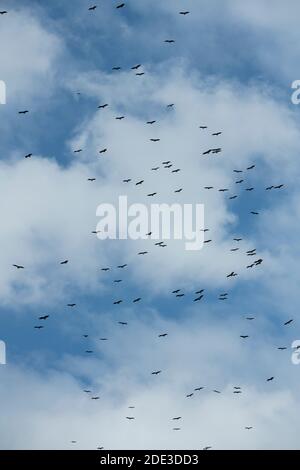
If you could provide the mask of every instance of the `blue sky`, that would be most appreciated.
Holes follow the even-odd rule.
[[[299,108],[291,103],[291,83],[298,78],[297,1],[289,0],[287,6],[275,0],[271,11],[267,1],[194,2],[129,0],[121,11],[115,8],[118,2],[98,1],[96,11],[87,11],[91,3],[84,0],[23,1],[0,3],[9,13],[0,17],[0,40],[3,58],[0,67],[0,79],[7,83],[7,104],[0,107],[2,131],[0,176],[3,254],[0,271],[0,338],[7,344],[7,364],[0,367],[0,398],[7,403],[8,428],[0,429],[2,448],[71,448],[70,440],[77,440],[77,448],[175,448],[287,448],[297,447],[299,368],[291,363],[291,343],[299,337],[299,322],[297,318],[299,269],[298,176]],[[96,209],[101,202],[116,202],[118,195],[127,194],[131,202],[146,202],[149,191],[158,191],[158,202],[203,203],[212,244],[197,252],[185,252],[183,242],[170,242],[163,252],[150,241],[101,241],[91,234],[97,224]],[[211,133],[222,129],[218,144],[224,149],[221,156],[206,158],[201,154],[217,142]],[[155,175],[150,168],[168,159],[183,171],[175,176],[161,168]],[[259,267],[248,271],[246,251],[254,248],[264,263]],[[179,434],[172,432],[172,415],[184,416]],[[206,387],[202,396],[188,400],[185,395],[199,385]],[[146,179],[142,189],[121,182],[126,178]],[[102,398],[95,404],[82,392],[87,387]],[[135,404],[135,423],[125,421],[129,404]],[[40,315],[50,315],[43,330],[35,330]],[[195,290],[206,289],[203,302],[194,304]],[[140,63],[145,75],[138,78],[130,67]],[[265,187],[283,183],[285,189],[266,192]],[[187,296],[176,300],[171,291],[180,288]],[[244,185],[235,184],[240,177],[233,169],[243,170]],[[242,397],[232,395],[232,387],[242,386]],[[162,369],[163,373],[154,382],[150,371]],[[235,269],[239,278],[229,281],[226,275]],[[226,302],[217,300],[222,291],[230,293]],[[99,158],[98,150],[107,147],[109,155]],[[144,124],[149,118],[158,120],[152,128]],[[142,259],[136,253],[149,249],[149,255]],[[223,429],[223,423],[232,417],[230,429]],[[157,145],[148,142],[154,136],[162,139]],[[17,114],[23,108],[31,111],[23,117]],[[24,264],[25,270],[14,270],[14,264]],[[221,388],[220,400],[211,392]],[[219,193],[218,188],[229,188],[229,194]],[[121,306],[112,305],[117,299],[125,299]],[[168,332],[167,339],[157,339],[162,332]],[[241,236],[244,240],[238,245],[232,239]],[[175,44],[164,44],[165,39],[176,39]],[[228,200],[229,195],[239,194],[238,200]],[[128,263],[126,270],[117,269],[117,265]],[[199,131],[199,125],[208,125],[208,131]],[[187,16],[178,15],[180,10],[190,10]],[[179,197],[173,192],[180,187],[184,188]],[[252,433],[245,432],[245,426],[254,426]],[[173,111],[166,108],[167,103],[175,103]],[[127,321],[129,326],[121,327],[117,321]],[[244,192],[246,187],[255,187],[253,193]],[[58,264],[65,259],[70,259],[66,267]],[[109,102],[105,111],[96,107]],[[249,213],[254,210],[260,211],[258,218]],[[141,303],[131,303],[136,297],[142,297]],[[111,71],[114,66],[122,66],[122,71]],[[113,284],[114,279],[123,279],[121,285]],[[270,384],[265,381],[273,375],[276,379]],[[208,185],[215,186],[211,192],[203,188]],[[97,177],[91,185],[86,178]],[[239,253],[229,251],[239,245]],[[123,122],[114,118],[124,114]],[[246,342],[240,335],[250,335]],[[109,266],[108,274],[100,269]],[[283,324],[293,318],[291,326]]]

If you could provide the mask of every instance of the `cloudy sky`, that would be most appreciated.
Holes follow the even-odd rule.
[[[292,342],[300,338],[298,311],[300,210],[299,205],[299,108],[291,103],[291,83],[299,78],[299,1],[259,0],[125,0],[125,7],[117,10],[118,0],[95,0],[96,10],[87,10],[93,3],[86,0],[51,0],[0,0],[0,10],[9,12],[0,16],[0,79],[6,83],[7,105],[0,105],[1,120],[0,207],[2,213],[0,280],[0,340],[6,341],[7,365],[0,365],[0,448],[5,449],[135,449],[201,449],[207,445],[217,449],[299,449],[300,416],[299,383],[300,366],[292,364]],[[99,203],[117,203],[119,195],[127,195],[130,203],[149,203],[150,192],[157,192],[154,203],[204,204],[208,243],[200,251],[186,251],[184,241],[167,241],[165,248],[156,247],[153,240],[99,240],[93,233],[99,220],[95,214]],[[210,147],[223,147],[219,155],[202,156]],[[200,289],[205,289],[202,302],[192,302]],[[263,263],[250,269],[246,266],[261,258]],[[161,162],[171,160],[173,168],[165,169]],[[171,293],[178,288],[185,296],[180,298]],[[228,300],[219,301],[220,293],[228,293]],[[247,251],[255,249],[256,257],[247,257]],[[175,39],[175,44],[165,44],[165,39]],[[265,189],[283,184],[283,189]],[[147,256],[138,256],[139,251],[148,251]],[[234,387],[241,387],[242,393],[234,393]],[[141,63],[138,72],[130,68]],[[239,275],[228,280],[231,271]],[[112,304],[122,298],[121,306]],[[218,138],[211,134],[222,130]],[[45,322],[38,318],[49,314]],[[181,415],[179,423],[171,419]],[[128,264],[122,271],[117,265]],[[161,369],[159,376],[150,374]]]

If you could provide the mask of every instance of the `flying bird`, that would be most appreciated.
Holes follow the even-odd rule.
[[[18,269],[25,269],[25,267],[21,265],[13,264],[13,268],[14,267]]]
[[[39,320],[47,320],[49,317],[49,315],[46,315],[39,317]]]
[[[89,6],[88,10],[91,11],[95,10],[97,7],[97,5],[95,5],[90,7]]]
[[[24,115],[30,112],[28,111],[30,110],[26,110],[22,111],[19,111],[18,114],[24,114]]]
[[[116,5],[116,9],[119,9],[124,7],[125,5],[125,3],[123,3],[119,4],[117,7]]]
[[[232,272],[226,276],[228,277],[226,278],[236,277],[238,274],[234,272]]]

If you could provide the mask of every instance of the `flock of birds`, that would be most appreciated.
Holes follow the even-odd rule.
[[[233,174],[238,175],[238,179],[234,182],[237,188],[242,187],[245,192],[253,192],[256,188],[247,185],[247,175],[256,169],[257,165],[253,164],[244,169],[233,169]],[[246,263],[245,269],[257,268],[263,264],[263,260],[259,255],[256,248],[244,252],[247,259],[252,260]],[[173,174],[179,174],[183,169],[176,167],[171,160],[164,160],[157,166],[151,167],[150,171],[155,172],[167,169]],[[129,268],[127,262],[114,267],[103,266],[99,269],[104,273],[109,273],[115,270],[120,273]],[[202,152],[203,157],[209,157],[222,154],[223,148],[216,145]],[[191,299],[194,303],[203,302],[205,298],[205,289],[201,288],[193,293]],[[33,327],[37,330],[43,330],[50,317],[49,313],[38,317],[38,323]],[[136,180],[132,177],[127,177],[122,180],[123,185],[132,185],[139,187],[145,183],[144,179]],[[177,300],[188,297],[188,293],[184,292],[182,288],[175,288],[169,293]],[[169,419],[174,423],[172,430],[178,432],[182,429],[179,424],[183,421],[183,416],[175,416]],[[242,237],[236,236],[233,240],[234,246],[229,250],[233,253],[241,250]],[[207,388],[203,386],[196,386],[193,390],[186,394],[186,399],[190,399]],[[210,184],[202,189],[208,191],[216,190],[226,195],[230,192],[230,188],[216,188]],[[82,391],[94,401],[100,400],[100,395],[95,393],[90,389],[86,388]],[[274,183],[263,189],[267,191],[283,190],[284,184]],[[131,67],[138,77],[144,75],[141,64],[136,64]],[[229,292],[220,292],[217,299],[222,302],[228,300]],[[221,138],[223,131],[219,130],[209,134],[217,141]],[[139,295],[126,302],[133,304],[140,304],[143,299]],[[117,307],[127,301],[122,298],[112,299],[112,304]],[[233,386],[232,394],[239,395],[243,393],[242,386]],[[228,270],[227,279],[229,280],[238,277],[238,272]],[[149,375],[157,377],[163,374],[164,370],[157,370],[149,371]],[[167,248],[167,243],[163,240],[153,244],[158,248]],[[162,332],[157,335],[159,340],[167,340],[169,332]],[[123,278],[119,275],[112,279],[113,284],[122,284]],[[27,268],[22,264],[14,263],[13,268],[21,271]],[[134,421],[136,417],[133,412],[123,417],[129,421]],[[104,110],[109,107],[109,102],[98,105],[98,110]],[[201,132],[209,132],[208,126],[202,124],[198,126]],[[184,191],[184,186],[177,186],[173,193],[179,194]],[[159,122],[155,119],[146,121],[146,125],[153,126]],[[229,200],[234,200],[239,197],[239,193],[227,195]],[[25,116],[29,113],[29,109],[19,110],[17,114]],[[138,251],[137,256],[145,256],[149,254],[148,250]],[[62,268],[70,263],[69,259],[58,262]],[[240,337],[244,342],[250,338],[250,334],[241,334]],[[65,306],[73,309],[77,306],[76,302],[69,302]],[[118,321],[118,326],[128,327],[128,321]],[[153,198],[159,194],[155,191],[147,194],[148,198]],[[213,238],[205,238],[204,244],[213,244]],[[266,377],[266,382],[270,383],[276,380],[274,376]],[[114,7],[119,10],[125,7],[126,3],[120,3]],[[160,143],[160,138],[154,137],[149,140],[156,144]],[[92,5],[87,9],[93,13],[99,5]],[[256,216],[260,214],[259,210],[253,209],[249,213]],[[255,321],[255,316],[248,316],[244,319],[250,322]],[[175,109],[176,103],[171,103],[166,106],[170,110]],[[99,149],[99,154],[102,155],[108,152],[108,148]],[[293,323],[294,319],[290,319],[282,325],[286,327]],[[114,66],[111,71],[116,72],[123,69],[119,66]],[[211,393],[221,394],[223,390],[211,389]],[[77,154],[84,152],[83,147],[73,150]],[[188,15],[190,11],[179,11],[180,15],[184,16]],[[115,117],[119,122],[127,117],[124,115]],[[170,44],[174,43],[175,39],[166,39],[165,43]],[[28,152],[23,158],[29,159],[34,155]],[[92,183],[96,181],[96,177],[89,177],[88,182]],[[89,355],[95,352],[91,349],[86,349],[85,353]],[[276,348],[281,351],[288,349],[285,345]],[[210,229],[206,228],[201,230],[206,234],[210,234]],[[246,425],[244,430],[251,431],[253,426]],[[84,333],[83,338],[87,341],[91,336]],[[99,341],[108,341],[109,337],[101,337]],[[129,410],[134,411],[136,406],[128,406]],[[0,15],[6,15],[8,11],[0,11]],[[144,235],[151,238],[152,231]],[[206,446],[202,450],[209,450],[212,446]],[[92,234],[98,235],[98,230],[93,230]],[[72,440],[71,444],[76,444],[77,440]],[[102,450],[104,446],[98,446],[97,449]]]

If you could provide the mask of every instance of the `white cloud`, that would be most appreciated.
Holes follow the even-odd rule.
[[[33,99],[48,97],[55,85],[56,67],[59,59],[62,55],[64,49],[63,42],[56,34],[46,30],[37,17],[35,17],[29,9],[23,9],[19,11],[13,9],[1,19],[0,42],[2,44],[1,65],[1,79],[6,82],[7,90],[7,97],[8,105],[21,106],[27,105],[31,103]]]
[[[77,440],[76,448],[95,448],[99,445],[109,449],[200,449],[207,445],[220,449],[233,449],[298,448],[297,436],[298,422],[295,416],[295,410],[299,405],[297,397],[286,387],[292,383],[298,372],[296,366],[288,366],[290,359],[286,355],[274,363],[275,353],[271,345],[258,341],[255,348],[248,346],[238,338],[239,329],[236,324],[230,331],[222,325],[216,328],[215,321],[209,325],[193,316],[181,325],[156,319],[151,316],[152,327],[148,322],[143,324],[134,314],[126,331],[111,330],[110,340],[99,348],[103,359],[90,362],[79,357],[67,359],[56,366],[59,370],[40,374],[25,368],[18,368],[8,365],[1,369],[0,400],[4,403],[3,418],[6,424],[1,433],[1,447],[8,449],[72,448],[71,440]],[[79,385],[72,376],[75,368],[77,374],[87,374],[87,385]],[[101,399],[95,402],[82,391],[87,388]],[[185,396],[199,386],[206,387],[189,399]],[[158,339],[157,334],[166,328],[170,335],[164,339]],[[155,377],[151,375],[152,370],[162,368],[162,375]],[[233,394],[234,386],[242,387],[242,395]],[[275,381],[270,383],[265,382],[271,373],[275,375]],[[180,422],[171,421],[174,416],[183,416]],[[125,416],[135,416],[136,420],[129,422]],[[172,430],[176,426],[181,428],[179,434]],[[245,430],[245,426],[254,426],[252,431]],[[221,394],[213,393],[214,389],[220,390]],[[256,368],[250,367],[255,362]]]

